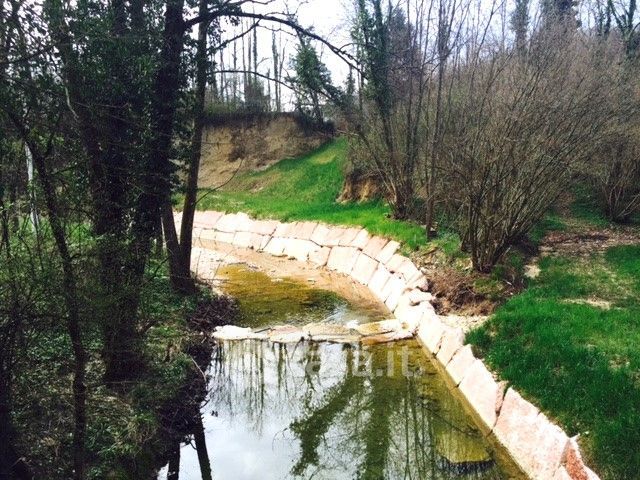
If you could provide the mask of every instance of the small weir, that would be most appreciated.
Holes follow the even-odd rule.
[[[205,440],[213,478],[218,480],[321,479],[331,480],[352,479],[427,479],[440,480],[467,479],[488,480],[513,478],[506,473],[511,468],[501,462],[437,370],[414,339],[380,344],[316,342],[278,343],[257,340],[217,341],[208,373],[210,377],[207,399],[201,407],[203,432],[193,432]],[[351,303],[338,295],[295,280],[273,278],[243,265],[228,265],[219,270],[217,277],[223,279],[221,288],[239,300],[242,325],[258,330],[262,327],[283,324],[301,327],[308,324],[355,325],[386,319],[389,314],[374,303]],[[201,469],[207,466],[198,455],[192,436],[180,448],[179,479],[203,479]],[[168,466],[159,473],[159,479],[168,479]]]

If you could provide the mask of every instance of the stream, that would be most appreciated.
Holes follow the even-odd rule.
[[[461,479],[493,480],[514,478],[510,465],[494,452],[416,340],[369,346],[325,343],[280,344],[247,340],[217,342],[208,372],[210,378],[207,399],[201,407],[203,432],[213,478],[219,480],[340,479],[429,479],[438,480]],[[238,299],[240,310],[240,325],[256,328],[284,324],[302,325],[318,322],[333,324],[362,323],[388,318],[390,314],[375,304],[352,303],[334,293],[298,280],[274,278],[243,265],[227,265],[218,272],[224,291]],[[201,480],[201,465],[192,436],[180,447],[180,480]],[[171,479],[166,465],[159,473],[158,480]]]

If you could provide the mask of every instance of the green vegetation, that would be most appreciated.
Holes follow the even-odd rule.
[[[163,412],[168,410],[173,414],[185,401],[181,393],[192,384],[192,378],[200,379],[201,374],[196,370],[189,350],[197,337],[188,325],[187,319],[201,302],[211,301],[209,290],[203,290],[196,296],[179,296],[171,288],[165,259],[155,258],[147,269],[141,294],[140,317],[145,332],[143,339],[145,366],[137,370],[134,386],[125,392],[112,390],[103,383],[104,364],[100,356],[103,345],[100,326],[88,313],[85,328],[89,359],[86,373],[88,418],[87,431],[87,479],[147,477],[157,466],[158,458],[166,448],[166,438],[182,435],[166,419]],[[24,276],[16,285],[28,296],[36,296],[32,312],[33,320],[23,334],[19,360],[15,367],[12,419],[20,429],[20,448],[31,456],[30,466],[39,478],[68,478],[65,468],[70,462],[73,420],[69,412],[72,401],[72,366],[71,345],[63,323],[57,321],[61,302],[62,285],[56,272],[57,256],[48,253],[53,247],[47,230],[43,225],[40,248],[47,250],[38,256],[23,244],[12,245],[15,264],[30,265],[38,272],[37,277]],[[78,258],[75,267],[83,280],[80,290],[84,296],[96,286],[91,255]],[[90,251],[84,226],[77,226],[70,234],[81,250]],[[0,267],[0,281],[4,285],[13,265],[2,263]]]
[[[564,219],[556,212],[548,212],[542,220],[535,225],[529,233],[528,237],[534,244],[538,245],[549,231],[564,231],[566,227]]]
[[[261,218],[274,218],[287,221],[302,220],[315,220],[335,224],[364,226],[369,232],[396,239],[413,249],[425,244],[424,229],[417,224],[390,219],[390,208],[381,201],[362,203],[336,203],[343,183],[347,149],[346,139],[338,139],[327,144],[306,156],[296,159],[286,159],[261,172],[253,172],[240,174],[220,191],[201,192],[198,208],[202,210],[223,210],[229,212],[243,211]],[[446,243],[451,244],[451,236],[445,236]]]
[[[640,246],[619,246],[588,258],[546,258],[541,261],[541,274],[526,291],[504,305],[487,324],[470,333],[468,338],[502,376],[562,423],[571,434],[581,433],[581,443],[605,479],[636,479],[640,470],[640,390],[640,281]]]

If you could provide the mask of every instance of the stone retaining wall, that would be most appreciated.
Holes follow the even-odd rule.
[[[464,344],[464,335],[462,329],[449,327],[442,322],[431,304],[431,295],[423,290],[427,279],[410,260],[398,253],[398,242],[371,235],[362,228],[332,226],[313,222],[282,223],[270,220],[255,220],[242,213],[232,214],[210,211],[196,213],[193,238],[196,245],[202,240],[210,240],[265,252],[272,255],[288,257],[342,273],[367,286],[372,293],[391,310],[406,330],[411,330],[442,367],[486,428],[507,451],[513,459],[528,476],[536,480],[595,480],[600,478],[584,464],[575,438],[569,438],[565,432],[512,388],[497,380],[481,359],[476,359],[470,346]]]

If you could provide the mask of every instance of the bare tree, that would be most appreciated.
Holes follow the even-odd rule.
[[[445,144],[449,154],[447,181],[451,183],[455,207],[460,213],[458,223],[464,246],[471,254],[474,267],[481,272],[490,271],[512,245],[517,242],[536,224],[562,191],[568,186],[573,166],[589,154],[588,145],[602,133],[614,110],[609,102],[604,102],[609,83],[605,71],[594,68],[596,57],[577,37],[566,46],[566,30],[561,26],[536,37],[525,61],[517,54],[494,54],[469,66],[461,64],[451,103],[452,113],[448,120]]]

